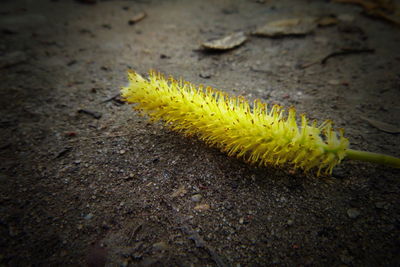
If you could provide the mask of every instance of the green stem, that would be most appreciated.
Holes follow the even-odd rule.
[[[346,157],[350,159],[358,160],[375,163],[386,165],[388,165],[396,168],[400,168],[400,158],[397,158],[392,156],[376,153],[371,152],[348,149],[346,152]]]

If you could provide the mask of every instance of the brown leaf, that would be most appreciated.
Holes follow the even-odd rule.
[[[378,18],[382,19],[393,24],[400,26],[400,18],[399,14],[389,14],[384,12],[380,10],[374,9],[375,10],[370,10],[366,12],[367,15]]]
[[[362,119],[366,121],[370,124],[376,128],[380,130],[388,133],[399,134],[400,132],[400,127],[377,120],[372,119],[362,116],[361,117]]]
[[[184,196],[187,192],[187,191],[184,185],[181,186],[176,190],[172,193],[171,197],[174,198],[180,196]]]
[[[272,37],[276,37],[290,35],[305,35],[313,31],[316,27],[316,19],[309,17],[302,18],[295,18],[279,20],[270,22],[256,29],[256,31],[252,33],[257,36]]]
[[[145,12],[141,12],[137,14],[131,18],[128,22],[129,25],[133,25],[140,21],[144,19],[147,15]]]
[[[334,2],[342,3],[355,4],[361,6],[363,9],[365,14],[374,17],[381,19],[394,24],[400,27],[400,11],[393,1],[389,0],[334,0]]]
[[[209,204],[199,204],[195,206],[194,209],[198,211],[204,211],[210,209],[210,208]]]
[[[333,1],[339,3],[356,4],[364,8],[365,9],[373,9],[378,7],[378,4],[373,1],[359,0],[335,0]]]
[[[234,48],[239,46],[243,44],[247,39],[246,35],[242,32],[238,32],[226,36],[220,39],[215,40],[203,43],[202,46],[207,49],[214,50],[226,50]]]

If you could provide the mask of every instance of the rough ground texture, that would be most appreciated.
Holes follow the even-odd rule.
[[[391,24],[364,16],[359,7],[323,1],[183,1],[98,1],[95,5],[71,1],[10,1],[1,2],[0,27],[0,266],[50,265],[131,266],[391,266],[399,265],[400,231],[400,170],[370,164],[347,161],[335,169],[332,177],[316,177],[293,172],[288,169],[258,168],[229,157],[193,138],[185,138],[164,128],[161,123],[152,124],[113,97],[127,81],[126,72],[129,67],[143,74],[150,68],[197,83],[207,84],[233,94],[296,107],[298,111],[320,121],[332,119],[337,127],[344,127],[353,148],[385,153],[399,156],[399,135],[386,133],[368,124],[362,116],[399,126],[400,108],[400,30]],[[266,22],[287,17],[330,15],[342,18],[336,26],[320,28],[305,36],[272,39],[251,36],[244,45],[224,53],[205,53],[199,49],[201,43],[240,30],[248,33]],[[303,68],[303,64],[317,60],[343,47],[370,48],[375,52],[332,57],[323,66],[319,63]],[[134,25],[127,24],[129,20],[143,10],[148,16]],[[97,113],[77,112],[82,109]]]

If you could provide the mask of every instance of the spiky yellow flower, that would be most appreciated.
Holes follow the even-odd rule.
[[[145,79],[133,71],[129,71],[129,77],[130,85],[121,89],[122,96],[127,102],[136,104],[134,109],[146,114],[154,120],[161,120],[172,129],[190,136],[196,136],[210,145],[217,147],[229,155],[242,158],[248,162],[263,165],[285,165],[305,170],[316,169],[318,175],[322,172],[327,174],[331,173],[334,166],[340,163],[345,156],[362,159],[361,153],[366,153],[370,156],[380,157],[380,163],[387,163],[400,168],[400,160],[389,156],[366,152],[357,151],[349,149],[349,141],[343,135],[342,129],[336,132],[332,129],[332,123],[327,121],[318,126],[316,122],[309,123],[304,115],[300,115],[300,123],[297,122],[295,108],[290,108],[286,113],[281,106],[275,105],[269,108],[259,100],[255,100],[252,105],[242,97],[232,97],[220,91],[208,87],[196,86],[188,82],[177,81],[172,78],[166,79],[160,73],[150,72],[149,78]]]

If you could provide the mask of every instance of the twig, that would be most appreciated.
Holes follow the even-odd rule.
[[[86,109],[80,109],[79,108],[78,113],[81,113],[89,115],[96,119],[100,119],[102,116],[102,114],[100,112],[88,110]]]
[[[228,266],[222,259],[218,254],[212,247],[208,246],[202,237],[188,225],[187,224],[183,224],[181,228],[185,234],[189,235],[189,239],[193,240],[194,241],[197,248],[202,248],[206,250],[210,255],[217,265],[217,266],[222,267],[228,267]]]
[[[228,267],[229,265],[224,262],[224,261],[213,248],[208,245],[207,244],[201,236],[195,231],[185,222],[186,220],[176,212],[176,209],[172,206],[170,202],[168,201],[163,197],[162,196],[161,201],[161,202],[167,206],[174,214],[174,216],[169,217],[171,218],[176,222],[173,224],[178,224],[182,226],[178,227],[187,235],[189,235],[189,237],[188,238],[194,241],[197,248],[202,248],[208,252],[208,253],[217,265],[219,267]]]
[[[136,237],[136,236],[138,233],[142,228],[143,224],[142,223],[140,224],[131,232],[129,240],[129,243],[133,241]]]
[[[300,68],[304,69],[316,64],[318,64],[318,63],[323,65],[326,64],[329,59],[333,57],[344,55],[356,54],[365,53],[374,53],[375,51],[374,49],[366,48],[356,49],[358,48],[342,48],[341,50],[332,52],[321,59],[318,59],[318,60],[300,65]]]
[[[376,51],[374,49],[366,48],[359,49],[349,48],[343,48],[339,51],[333,52],[326,56],[321,60],[321,64],[326,64],[326,63],[330,58],[343,55],[357,54],[364,53],[372,53]]]
[[[114,95],[100,102],[100,103],[104,103],[115,100],[119,95],[120,97],[120,93],[118,93]]]
[[[56,156],[55,159],[59,158],[63,156],[72,150],[72,147],[67,147],[63,148]]]

